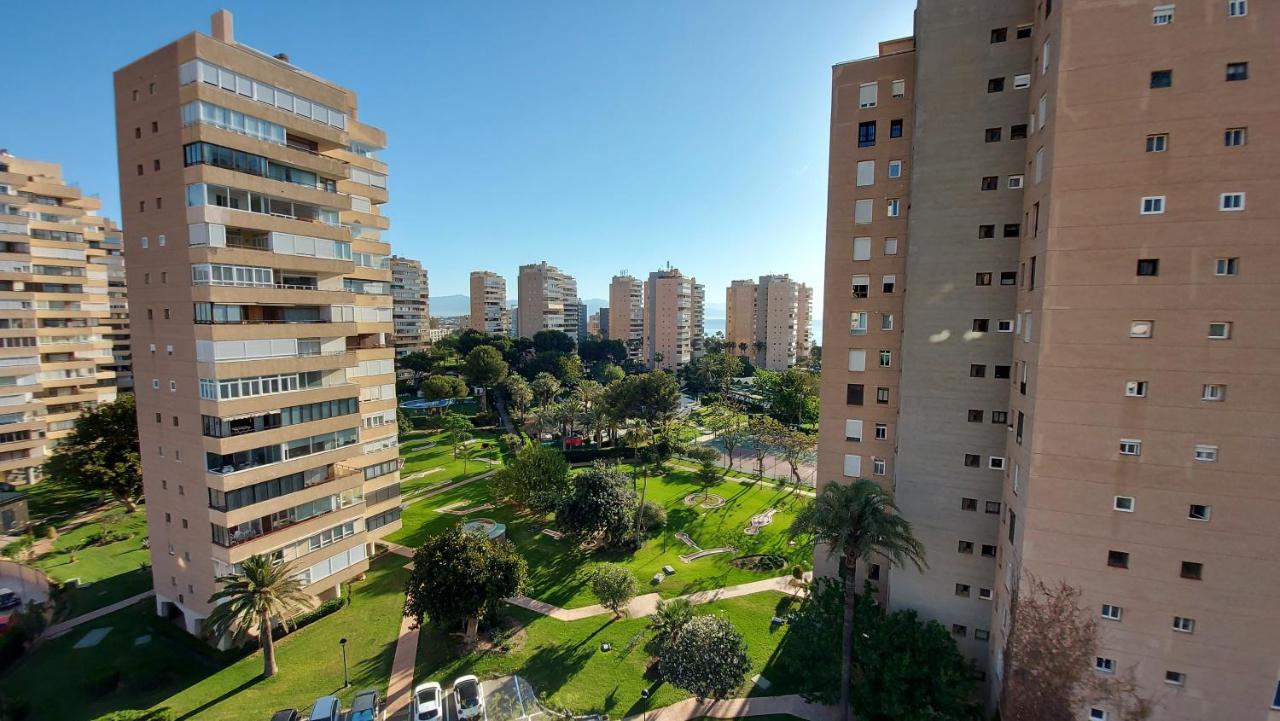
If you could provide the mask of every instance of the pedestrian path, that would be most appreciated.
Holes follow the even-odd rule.
[[[385,716],[389,719],[407,718],[409,711],[416,666],[416,660],[420,629],[414,626],[414,619],[409,616],[403,616],[392,664],[386,698]]]
[[[154,596],[154,590],[149,590],[109,605],[49,626],[41,636],[46,639],[51,639],[64,635],[80,625],[91,622],[99,618],[132,605],[140,601]]]
[[[755,716],[787,714],[809,721],[837,721],[841,716],[839,707],[812,703],[795,694],[788,695],[729,699],[717,701],[701,701],[691,698],[667,706],[624,718],[623,721],[689,721],[696,718],[733,719]]]

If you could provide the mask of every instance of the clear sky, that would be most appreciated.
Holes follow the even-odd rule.
[[[517,265],[546,259],[579,278],[581,297],[606,298],[608,279],[621,268],[639,277],[669,261],[706,284],[711,315],[717,315],[730,279],[785,272],[817,287],[815,309],[820,315],[831,64],[874,54],[879,40],[910,34],[913,4],[907,0],[552,0],[425,2],[230,2],[237,39],[267,52],[287,52],[295,64],[358,92],[361,119],[387,130],[391,228],[384,236],[399,254],[421,259],[429,269],[432,295],[466,294],[469,270],[485,268],[506,275],[513,296]],[[66,176],[103,197],[105,214],[119,217],[110,76],[115,69],[193,30],[208,32],[208,16],[221,5],[186,2],[15,3],[4,12],[12,101],[0,115],[0,144],[18,155],[63,163]]]

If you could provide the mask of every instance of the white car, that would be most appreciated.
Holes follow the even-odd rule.
[[[483,717],[484,709],[484,702],[482,689],[478,678],[473,675],[466,675],[456,679],[453,683],[453,692],[459,719],[469,719]]]
[[[418,685],[413,689],[412,710],[411,721],[435,721],[441,717],[442,688],[438,682],[430,681]]]

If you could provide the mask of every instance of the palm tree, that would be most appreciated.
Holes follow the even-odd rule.
[[[538,440],[542,441],[542,436],[556,426],[558,422],[558,410],[556,405],[546,406],[544,405],[536,410],[534,414],[534,422],[538,435]]]
[[[745,357],[747,349],[748,349],[749,345],[746,341],[742,341],[737,344],[741,354]]]
[[[265,556],[256,553],[240,563],[240,570],[214,579],[222,587],[208,599],[215,606],[208,620],[212,632],[219,638],[229,634],[237,643],[242,642],[251,631],[257,630],[264,661],[263,677],[269,678],[277,672],[275,657],[273,630],[277,624],[288,630],[296,613],[313,606],[314,600],[302,591],[303,586],[291,564],[274,564]]]
[[[871,480],[859,478],[851,484],[829,483],[811,504],[798,513],[791,527],[791,534],[810,534],[827,546],[829,555],[839,554],[844,584],[840,701],[844,721],[850,721],[852,714],[849,698],[854,647],[855,571],[858,559],[868,562],[875,556],[884,556],[892,565],[903,566],[909,562],[922,571],[926,565],[924,545],[914,537],[909,522],[901,517],[890,493]]]

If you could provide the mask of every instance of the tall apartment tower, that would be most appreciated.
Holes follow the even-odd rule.
[[[754,363],[757,367],[769,370],[782,370],[795,364],[803,337],[807,339],[809,331],[800,332],[800,321],[807,321],[808,315],[809,291],[805,285],[794,281],[785,275],[761,275],[755,285],[756,295],[754,315],[755,324],[754,337],[758,343],[753,342]],[[802,304],[806,306],[802,313]]]
[[[193,32],[115,72],[118,152],[135,356],[136,393],[157,613],[182,619],[189,633],[202,633],[216,579],[253,553],[294,565],[309,594],[336,597],[343,582],[365,571],[373,541],[399,526],[399,487],[388,244],[379,239],[388,222],[377,210],[386,199],[386,166],[375,155],[385,144],[385,133],[356,119],[356,94],[234,40],[230,13],[214,14],[212,36]]]
[[[651,272],[643,287],[644,298],[643,333],[643,360],[650,369],[674,370],[686,364],[695,357],[694,335],[701,336],[702,328],[700,318],[702,302],[695,279],[681,274],[678,269],[669,268]]]
[[[691,348],[692,358],[698,358],[706,354],[705,345],[705,285],[698,283],[694,280],[691,287],[691,317],[690,321]]]
[[[1275,195],[1280,192],[1280,147],[1266,140],[1280,131],[1280,87],[1274,74],[1249,72],[1280,60],[1280,13],[1269,4],[1227,0],[1145,6],[1122,2],[919,0],[914,37],[882,43],[877,57],[834,66],[833,75],[822,401],[818,466],[820,483],[869,477],[888,486],[928,551],[928,571],[868,567],[893,608],[912,608],[948,627],[998,695],[1013,594],[1028,577],[1071,584],[1102,630],[1096,673],[1133,673],[1160,721],[1219,718],[1273,720],[1280,705],[1280,632],[1273,621],[1280,588],[1280,488],[1271,479],[1280,454],[1280,372],[1273,319],[1280,305]],[[1108,719],[1116,710],[1094,704],[1078,710],[1081,719]]]
[[[530,337],[542,330],[559,330],[577,339],[579,327],[579,305],[576,279],[544,261],[540,263],[520,266],[518,280],[518,327],[521,336]]]
[[[626,347],[630,359],[639,360],[642,354],[645,318],[644,313],[644,290],[642,281],[630,275],[620,274],[612,278],[609,290],[609,319],[607,323],[611,339],[621,340]]]
[[[423,268],[420,261],[393,255],[390,261],[395,353],[397,357],[426,348],[431,342],[428,332],[430,327],[429,300],[429,279],[427,270]]]
[[[813,295],[812,288],[800,282],[797,286],[796,315],[796,359],[798,363],[810,357],[813,345],[812,322],[812,299]]]
[[[123,255],[123,232],[109,220],[100,218],[101,222],[96,229],[104,234],[100,246],[104,251],[104,255],[92,257],[90,262],[106,267],[109,303],[109,314],[106,321],[109,331],[106,337],[112,341],[112,362],[107,368],[115,374],[115,384],[118,389],[131,390],[133,385],[131,337],[129,331],[130,322],[127,301],[126,272]]]
[[[755,281],[749,280],[733,280],[726,290],[726,310],[725,337],[727,345],[736,354],[754,357],[755,352],[756,312],[757,289]]]
[[[116,398],[114,346],[108,268],[103,262],[111,244],[107,238],[116,232],[109,221],[96,215],[101,201],[64,180],[58,164],[18,158],[0,150],[0,481],[19,486],[41,481],[41,468],[54,444],[71,433],[79,414]]]
[[[510,332],[510,319],[507,303],[506,283],[503,277],[491,271],[471,271],[469,301],[470,305],[469,328],[486,333],[499,333],[506,334]]]

